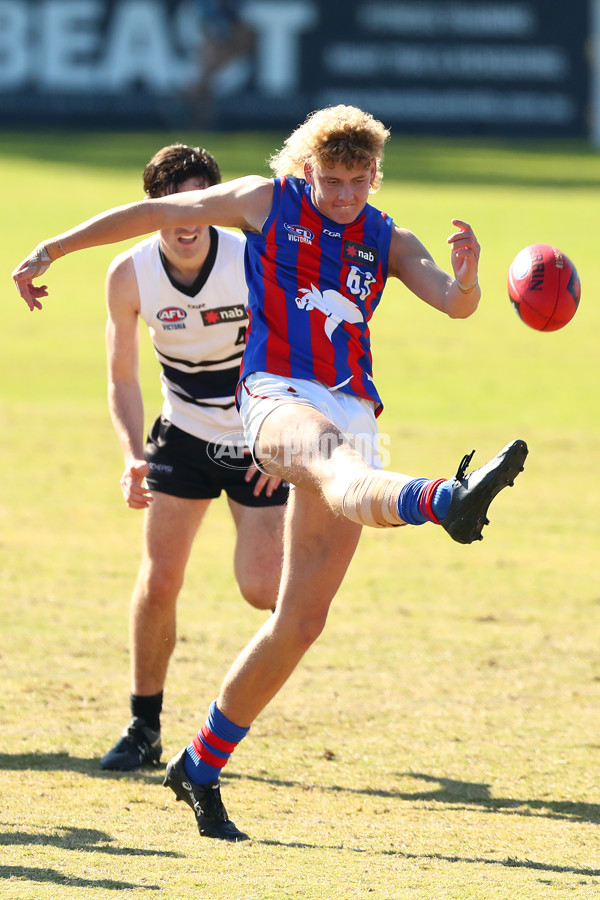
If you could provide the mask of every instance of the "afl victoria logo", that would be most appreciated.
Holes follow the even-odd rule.
[[[182,309],[178,307],[168,307],[160,310],[157,314],[157,318],[164,323],[172,323],[181,321],[186,318],[187,313]]]
[[[299,225],[284,223],[284,227],[289,234],[293,235],[295,239],[301,241],[309,243],[314,239],[314,234],[308,229]]]

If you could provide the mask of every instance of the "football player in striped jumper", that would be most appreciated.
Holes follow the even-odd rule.
[[[336,106],[314,112],[292,134],[271,161],[275,179],[251,176],[202,191],[112,209],[40,245],[14,272],[17,288],[33,310],[47,289],[31,285],[53,259],[74,250],[132,237],[152,228],[213,222],[241,228],[247,237],[246,275],[249,286],[249,330],[237,397],[248,443],[263,470],[293,483],[285,530],[283,571],[276,610],[233,663],[199,733],[168,765],[164,783],[193,809],[200,834],[236,841],[247,837],[227,817],[219,792],[219,773],[257,716],[274,697],[325,626],[329,608],[355,551],[363,525],[385,527],[432,522],[440,525],[460,544],[480,539],[490,501],[522,471],[528,448],[523,440],[512,441],[482,468],[466,473],[472,454],[464,457],[454,478],[415,477],[380,470],[376,418],[382,406],[373,378],[368,322],[379,301],[387,278],[398,277],[415,296],[451,318],[466,318],[476,310],[480,297],[478,278],[479,245],[470,225],[456,218],[449,241],[452,276],[439,267],[417,237],[368,203],[369,193],[379,187],[384,146],[390,134],[381,122],[354,106]]]

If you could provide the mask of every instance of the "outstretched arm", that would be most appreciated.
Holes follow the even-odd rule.
[[[48,295],[46,286],[33,286],[33,280],[44,274],[52,262],[64,255],[79,250],[101,245],[123,241],[165,228],[198,224],[230,226],[253,231],[260,231],[271,206],[273,185],[271,180],[256,176],[249,176],[202,190],[181,192],[158,198],[145,200],[110,209],[53,238],[43,241],[12,273],[18,291],[31,310],[42,307],[41,298]]]
[[[481,294],[478,282],[478,266],[480,247],[471,226],[461,220],[453,219],[452,223],[458,230],[447,239],[451,246],[451,261],[454,277],[438,267],[425,247],[412,232],[396,227],[392,234],[389,262],[389,275],[401,279],[411,291],[424,301],[453,318],[466,318],[476,310]]]

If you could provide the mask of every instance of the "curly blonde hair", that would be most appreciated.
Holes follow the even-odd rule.
[[[290,176],[304,177],[304,163],[321,163],[328,167],[342,162],[349,168],[355,163],[367,169],[373,158],[377,164],[377,171],[371,187],[372,192],[379,188],[382,178],[381,164],[384,146],[390,134],[381,121],[354,106],[339,105],[312,112],[306,119],[285,141],[283,147],[270,158],[269,165],[277,177]]]

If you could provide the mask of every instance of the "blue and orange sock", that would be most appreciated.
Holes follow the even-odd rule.
[[[408,524],[419,525],[429,521],[439,524],[447,515],[452,496],[453,486],[453,480],[440,479],[432,480],[422,477],[412,479],[404,485],[398,498],[398,513],[402,520]]]
[[[237,726],[226,718],[220,711],[215,701],[211,704],[205,724],[187,748],[184,763],[185,772],[194,784],[208,784],[218,781],[222,769],[225,765],[237,745],[249,731],[249,727]]]

